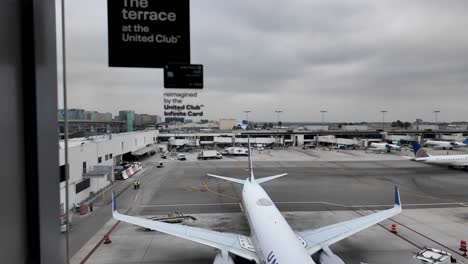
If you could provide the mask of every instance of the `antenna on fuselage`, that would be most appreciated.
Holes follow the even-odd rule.
[[[252,156],[252,150],[250,142],[250,136],[248,136],[248,153],[249,169],[249,182],[252,182],[254,179],[253,169]]]

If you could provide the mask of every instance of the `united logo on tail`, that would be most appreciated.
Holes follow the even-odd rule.
[[[416,153],[416,155],[415,153],[416,158],[428,157],[428,155],[425,149],[424,148],[420,148]]]
[[[429,157],[429,156],[424,148],[421,147],[416,141],[412,141],[413,149],[415,156],[415,158],[420,158]]]

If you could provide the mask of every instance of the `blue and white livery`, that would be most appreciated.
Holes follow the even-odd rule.
[[[372,142],[369,146],[369,150],[374,151],[389,152],[393,150],[397,151],[401,151],[402,149],[402,145],[400,141],[399,140],[396,144],[388,143],[383,142],[385,143]]]
[[[429,155],[423,147],[417,142],[413,140],[412,144],[414,153],[414,161],[421,162],[438,165],[445,165],[453,167],[466,168],[468,167],[468,155],[439,155],[437,156]]]
[[[394,207],[380,212],[355,219],[319,228],[297,232],[293,230],[260,184],[287,175],[283,174],[257,179],[255,180],[250,150],[249,155],[249,177],[245,180],[209,174],[209,176],[229,181],[243,185],[242,200],[244,211],[249,223],[251,232],[250,236],[215,231],[183,225],[175,225],[122,214],[118,213],[116,206],[115,197],[113,197],[113,217],[118,220],[147,228],[219,249],[220,253],[214,258],[214,264],[234,264],[233,254],[260,264],[315,264],[311,255],[317,253],[321,263],[334,264],[345,263],[330,250],[329,246],[339,241],[378,223],[399,214],[402,210],[398,188],[395,186]]]
[[[424,143],[427,146],[437,148],[446,149],[450,149],[462,147],[467,147],[468,145],[468,138],[466,138],[463,142],[453,141],[439,141],[429,140]]]

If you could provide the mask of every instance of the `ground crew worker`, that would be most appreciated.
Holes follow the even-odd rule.
[[[89,206],[90,212],[93,212],[93,206],[94,206],[92,201],[91,203],[90,201]]]
[[[137,189],[140,189],[141,183],[140,181],[137,181]]]
[[[134,181],[133,185],[134,183],[134,190],[136,190],[138,186],[138,182],[136,181]]]

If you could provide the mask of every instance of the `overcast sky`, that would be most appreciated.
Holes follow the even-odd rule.
[[[381,121],[381,110],[388,110],[386,120],[412,121],[416,118],[434,121],[433,110],[440,110],[439,120],[468,120],[468,0],[454,1],[425,0],[417,1],[374,1],[294,0],[283,1],[261,0],[250,1],[191,0],[191,43],[192,63],[204,64],[205,89],[200,93],[200,102],[205,105],[205,117],[211,119],[244,117],[243,110],[251,110],[250,120],[276,120],[275,109],[284,110],[281,119],[291,121],[320,121],[320,110],[327,110],[326,121]],[[66,0],[68,91],[68,106],[115,113],[120,109],[132,109],[139,113],[161,114],[163,109],[162,69],[107,68],[107,0]]]

